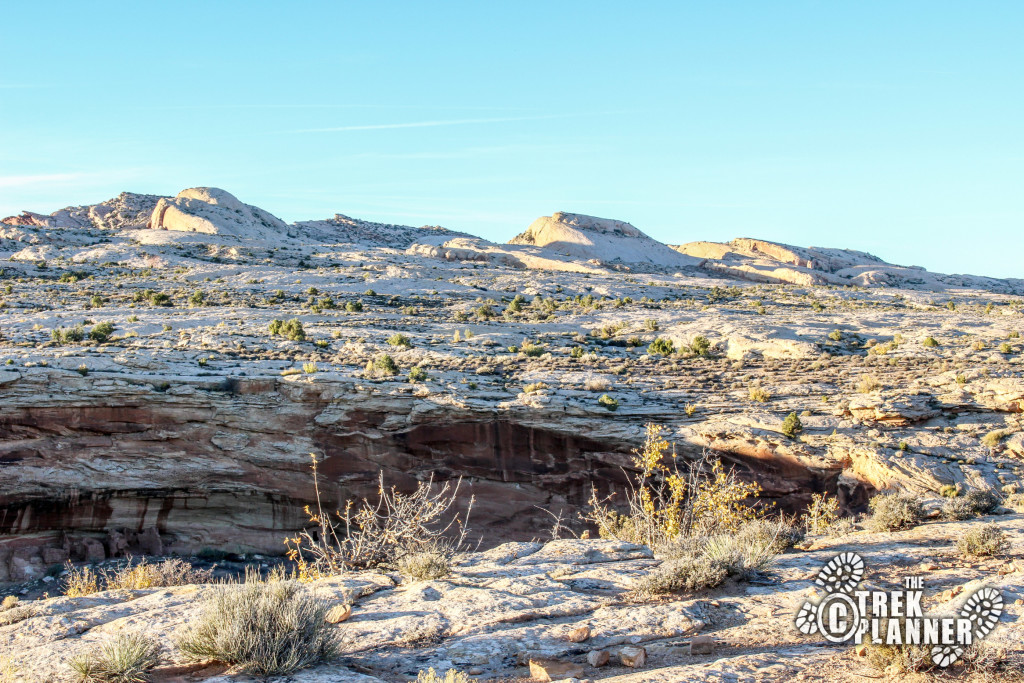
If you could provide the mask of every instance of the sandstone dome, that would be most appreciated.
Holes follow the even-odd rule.
[[[680,253],[651,238],[629,223],[623,221],[557,211],[551,216],[539,217],[522,233],[508,242],[513,245],[529,245],[575,259],[650,265],[668,267],[699,266],[700,260]]]
[[[245,204],[225,190],[209,187],[195,187],[182,190],[175,198],[161,198],[155,207],[149,222],[150,229],[201,233],[215,235],[226,235],[247,239],[273,239],[283,237],[287,234],[287,225],[279,218],[260,208]]]

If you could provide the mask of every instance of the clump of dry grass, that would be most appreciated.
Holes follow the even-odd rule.
[[[414,581],[425,581],[443,578],[451,574],[451,559],[442,553],[427,551],[406,556],[397,562],[397,568],[400,574],[404,577]]]
[[[103,642],[91,650],[72,659],[70,665],[81,683],[141,683],[148,680],[147,671],[158,663],[159,646],[149,638],[139,633],[121,633]]]
[[[231,664],[246,672],[263,676],[287,674],[333,658],[337,653],[336,633],[325,619],[331,604],[317,598],[296,581],[273,581],[265,583],[249,577],[245,583],[215,586],[205,599],[197,622],[175,640],[177,647],[189,657],[197,660],[210,659]]]

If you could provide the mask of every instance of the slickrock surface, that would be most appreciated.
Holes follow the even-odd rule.
[[[909,575],[925,577],[925,614],[952,614],[980,586],[1000,589],[1007,609],[987,641],[1020,654],[1024,633],[1024,515],[1010,514],[961,522],[932,522],[905,532],[878,534],[857,531],[840,538],[810,538],[804,550],[788,550],[767,573],[747,583],[729,582],[711,592],[631,602],[624,596],[635,580],[658,563],[644,547],[614,541],[560,540],[542,543],[510,543],[462,558],[451,577],[427,582],[404,582],[396,575],[361,571],[315,582],[308,589],[329,602],[353,605],[351,618],[335,626],[344,645],[339,661],[271,680],[294,683],[391,682],[414,680],[421,669],[475,671],[474,680],[529,681],[529,660],[561,662],[583,670],[583,678],[618,683],[657,681],[852,681],[883,677],[848,645],[832,645],[817,636],[801,636],[792,623],[802,602],[822,596],[813,581],[822,565],[842,551],[858,552],[867,566],[862,589],[896,590]],[[107,592],[79,598],[60,597],[22,603],[31,608],[31,617],[0,628],[0,657],[14,663],[20,681],[69,681],[68,659],[122,630],[139,630],[161,643],[161,662],[153,681],[242,682],[252,680],[214,665],[189,664],[173,645],[173,637],[195,619],[204,585],[157,589]],[[955,556],[952,545],[969,527],[995,521],[1008,535],[1013,545],[1005,557],[967,562]],[[644,649],[647,659],[639,669],[623,667],[620,653],[625,648]],[[715,639],[712,654],[690,655],[689,640],[699,635]],[[588,664],[588,652],[608,651],[609,664],[598,669]],[[578,644],[569,636],[585,625],[590,637]]]
[[[742,240],[690,260],[624,222],[560,213],[538,221],[517,244],[499,245],[437,227],[414,228],[341,217],[289,224],[216,188],[191,188],[169,198],[125,193],[103,204],[7,218],[0,227],[0,582],[38,579],[63,560],[220,548],[232,552],[280,552],[282,538],[305,523],[302,506],[313,501],[308,453],[321,457],[326,505],[374,494],[378,472],[405,490],[417,480],[459,478],[477,501],[470,524],[491,543],[541,537],[559,512],[572,523],[595,486],[601,495],[623,491],[630,452],[641,442],[645,423],[660,422],[683,458],[713,448],[782,510],[800,512],[814,491],[838,496],[845,512],[858,512],[878,488],[905,488],[933,498],[947,485],[1021,490],[1024,305],[1019,281],[939,277],[894,287],[841,276],[847,286],[759,284],[711,275],[709,261],[731,262],[729,252],[834,276],[861,267],[888,267],[865,254]],[[559,231],[581,235],[596,252],[559,251]],[[272,321],[300,320],[304,336],[270,333]],[[788,414],[797,413],[804,430],[790,438],[780,430]],[[373,369],[388,354],[397,374]],[[669,268],[660,259],[665,254],[685,260]],[[703,354],[690,349],[703,336],[709,342]],[[110,334],[91,334],[105,322]]]

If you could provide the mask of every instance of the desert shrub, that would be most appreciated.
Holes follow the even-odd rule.
[[[903,674],[917,672],[926,672],[937,668],[931,658],[931,650],[930,646],[908,644],[898,644],[872,643],[868,637],[866,644],[865,657],[868,665],[878,671],[888,674]],[[888,623],[885,619],[879,629],[879,633],[884,633]]]
[[[926,347],[931,348],[935,348],[939,346],[938,341],[934,337],[930,336],[923,340],[922,344]]]
[[[467,673],[461,672],[455,669],[450,669],[445,672],[444,676],[438,675],[433,668],[429,668],[426,672],[419,671],[415,683],[471,683],[475,679],[471,679]]]
[[[283,326],[284,322],[278,319],[274,319],[269,323],[268,328],[269,333],[273,335],[277,335],[281,333],[281,329]]]
[[[103,343],[109,340],[115,329],[115,326],[109,322],[104,322],[93,326],[90,330],[88,335],[90,339],[99,343]]]
[[[334,658],[338,652],[334,628],[324,620],[331,604],[310,594],[300,583],[293,581],[275,581],[264,583],[249,579],[245,583],[214,586],[203,602],[197,622],[175,640],[177,647],[190,658],[197,660],[211,659],[233,665],[243,672],[264,676],[287,674]]]
[[[51,333],[51,339],[57,343],[71,343],[83,341],[86,335],[82,325],[77,325],[71,329],[55,328]]]
[[[612,397],[607,394],[602,394],[598,399],[598,404],[604,407],[610,411],[615,411],[619,407],[619,403],[616,399]]]
[[[632,588],[631,595],[634,599],[646,599],[656,595],[681,592],[689,593],[716,587],[726,580],[728,573],[725,568],[712,562],[710,558],[699,554],[693,554],[667,560],[636,582]]]
[[[1009,540],[1004,532],[995,523],[990,523],[969,529],[957,540],[956,547],[958,553],[964,558],[975,557],[995,556],[1003,554],[1010,546]]]
[[[881,382],[873,376],[869,375],[864,375],[860,380],[857,386],[857,392],[866,394],[874,392],[882,388]]]
[[[635,471],[622,511],[612,506],[609,499],[599,499],[593,489],[584,519],[596,526],[600,536],[646,544],[654,549],[683,537],[710,535],[717,532],[736,531],[745,522],[757,516],[756,510],[744,504],[745,499],[760,493],[759,484],[740,482],[733,471],[726,471],[720,460],[705,452],[700,459],[689,462],[685,470],[680,470],[676,459],[668,454],[669,444],[662,436],[664,427],[648,423],[643,447],[634,451],[632,462]]]
[[[373,367],[376,373],[386,376],[392,376],[398,374],[398,368],[393,358],[387,354],[381,354],[376,357],[373,362]]]
[[[946,499],[943,503],[941,510],[942,519],[954,521],[960,521],[973,518],[976,514],[972,506],[969,501],[962,497],[954,497]]]
[[[997,429],[986,433],[981,439],[982,444],[990,448],[996,448],[1005,437],[1012,433],[1012,430]]]
[[[833,341],[840,341],[842,338],[842,331],[836,329],[829,333],[828,338]]]
[[[304,373],[309,374],[313,374],[318,371],[318,367],[316,362],[311,361],[309,362],[304,362],[302,368]]]
[[[706,357],[710,355],[711,343],[707,337],[703,335],[698,335],[690,342],[689,347],[690,351],[694,354],[701,357]]]
[[[611,387],[611,383],[606,378],[600,377],[592,377],[586,379],[584,382],[584,389],[587,391],[597,392],[598,391],[608,391]]]
[[[795,436],[803,431],[803,426],[796,412],[791,412],[783,421],[781,428],[781,432],[790,438],[794,438]]]
[[[866,521],[867,529],[874,531],[892,531],[914,527],[920,522],[923,516],[922,500],[914,494],[906,492],[893,492],[876,495],[868,503],[873,514]]]
[[[811,501],[803,517],[803,523],[808,532],[814,534],[828,534],[838,520],[839,500],[835,497],[828,497],[823,493],[812,494]]]
[[[942,497],[947,498],[954,498],[959,495],[960,491],[957,485],[948,484],[950,485],[944,485],[939,489],[939,493]]]
[[[394,487],[386,488],[382,472],[379,476],[377,502],[348,500],[343,509],[331,515],[324,512],[321,503],[317,459],[311,455],[316,509],[306,508],[306,512],[314,526],[286,540],[287,556],[297,564],[300,579],[311,579],[319,576],[334,575],[353,568],[394,567],[406,557],[424,553],[435,553],[449,559],[466,548],[467,524],[475,499],[471,496],[467,502],[464,514],[453,511],[461,485],[461,478],[452,486],[450,481],[435,487],[432,476],[427,482],[418,482],[415,490],[409,494],[400,493]]]
[[[973,489],[963,496],[949,497],[944,501],[941,512],[943,518],[948,520],[963,521],[981,515],[988,514],[1002,503],[1002,497],[990,490]]]
[[[442,553],[428,551],[405,556],[397,562],[397,569],[402,576],[413,581],[425,581],[443,578],[451,574],[451,559]]]
[[[2,601],[0,601],[0,611],[4,611],[15,607],[19,604],[19,600],[18,596],[9,595],[4,597]]]
[[[647,352],[650,355],[657,355],[666,356],[675,353],[674,343],[670,339],[666,339],[658,336],[649,346]]]
[[[136,564],[131,564],[129,559],[129,564],[111,572],[104,570],[102,574],[107,590],[122,589],[134,589],[210,583],[212,579],[212,569],[197,569],[179,558],[171,558],[152,565],[145,559]]]
[[[411,383],[425,382],[428,378],[428,374],[426,370],[419,366],[412,367],[408,374],[408,381]]]
[[[539,392],[544,390],[548,388],[548,385],[543,382],[536,382],[524,385],[523,392],[527,394],[531,394]]]
[[[199,290],[195,290],[189,297],[188,301],[189,305],[195,307],[202,306],[205,301],[205,295],[203,291]]]
[[[746,579],[768,568],[782,551],[794,543],[793,528],[783,520],[752,519],[741,524],[735,532],[713,534],[709,536],[680,537],[661,547],[659,554],[666,558],[657,568],[638,580],[632,589],[631,598],[644,599],[655,595],[680,592],[695,592],[715,587],[729,577],[741,580]]]
[[[544,354],[546,350],[544,346],[532,343],[526,340],[525,339],[519,349],[521,353],[529,357],[538,357]]]
[[[147,672],[158,663],[159,646],[149,638],[139,633],[121,633],[97,645],[91,650],[71,659],[70,666],[77,675],[79,681],[93,683],[139,683],[148,680]]]
[[[0,612],[0,626],[5,626],[21,622],[36,615],[36,608],[30,605],[21,606],[15,605],[14,607]]]
[[[353,301],[346,302],[345,307],[346,312],[363,312],[363,304],[361,300],[355,300]]]
[[[584,355],[584,351],[583,347],[577,346],[573,346],[570,350],[570,357],[575,358],[580,358]]]
[[[749,400],[757,402],[766,402],[771,398],[771,394],[758,385],[753,385],[749,387],[748,392]]]
[[[301,322],[297,319],[293,318],[282,325],[281,330],[281,334],[285,336],[292,341],[303,341],[307,338]]]
[[[409,338],[405,334],[397,333],[387,339],[386,343],[394,347],[407,348],[411,348],[412,344]]]
[[[968,501],[977,515],[984,515],[992,513],[995,509],[1001,505],[1003,501],[1002,497],[996,492],[990,489],[972,489],[964,495],[964,499]]]
[[[768,568],[773,563],[775,558],[791,544],[789,535],[790,529],[784,522],[764,520],[751,520],[742,525],[737,532],[718,534],[709,537],[705,543],[704,554],[716,565],[723,567],[729,576],[740,579],[745,579]]]
[[[66,563],[66,574],[62,585],[65,595],[72,597],[78,597],[98,592],[102,590],[129,589],[136,589],[208,583],[212,581],[212,569],[197,569],[179,558],[171,558],[152,565],[145,559],[135,564],[129,556],[126,566],[113,569],[104,569],[98,573],[89,566],[78,568]]]
[[[78,597],[92,594],[100,591],[100,578],[93,568],[88,566],[78,568],[73,566],[70,562],[65,565],[66,569],[66,574],[61,583],[61,587],[65,595],[69,597]]]
[[[1004,504],[1008,507],[1018,512],[1024,512],[1024,493],[1015,493],[1008,496]]]

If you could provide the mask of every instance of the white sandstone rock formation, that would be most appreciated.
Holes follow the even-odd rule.
[[[149,224],[150,229],[202,233],[214,235],[229,235],[242,238],[259,239],[273,239],[287,235],[287,225],[280,219],[257,207],[245,204],[226,191],[217,188],[197,187],[183,190],[173,199],[161,198],[155,206]]]
[[[508,242],[512,245],[528,245],[540,247],[545,251],[575,259],[605,263],[640,264],[676,268],[699,265],[701,260],[678,253],[663,244],[651,238],[630,224],[622,221],[556,211],[552,216],[539,217],[522,233]]]

